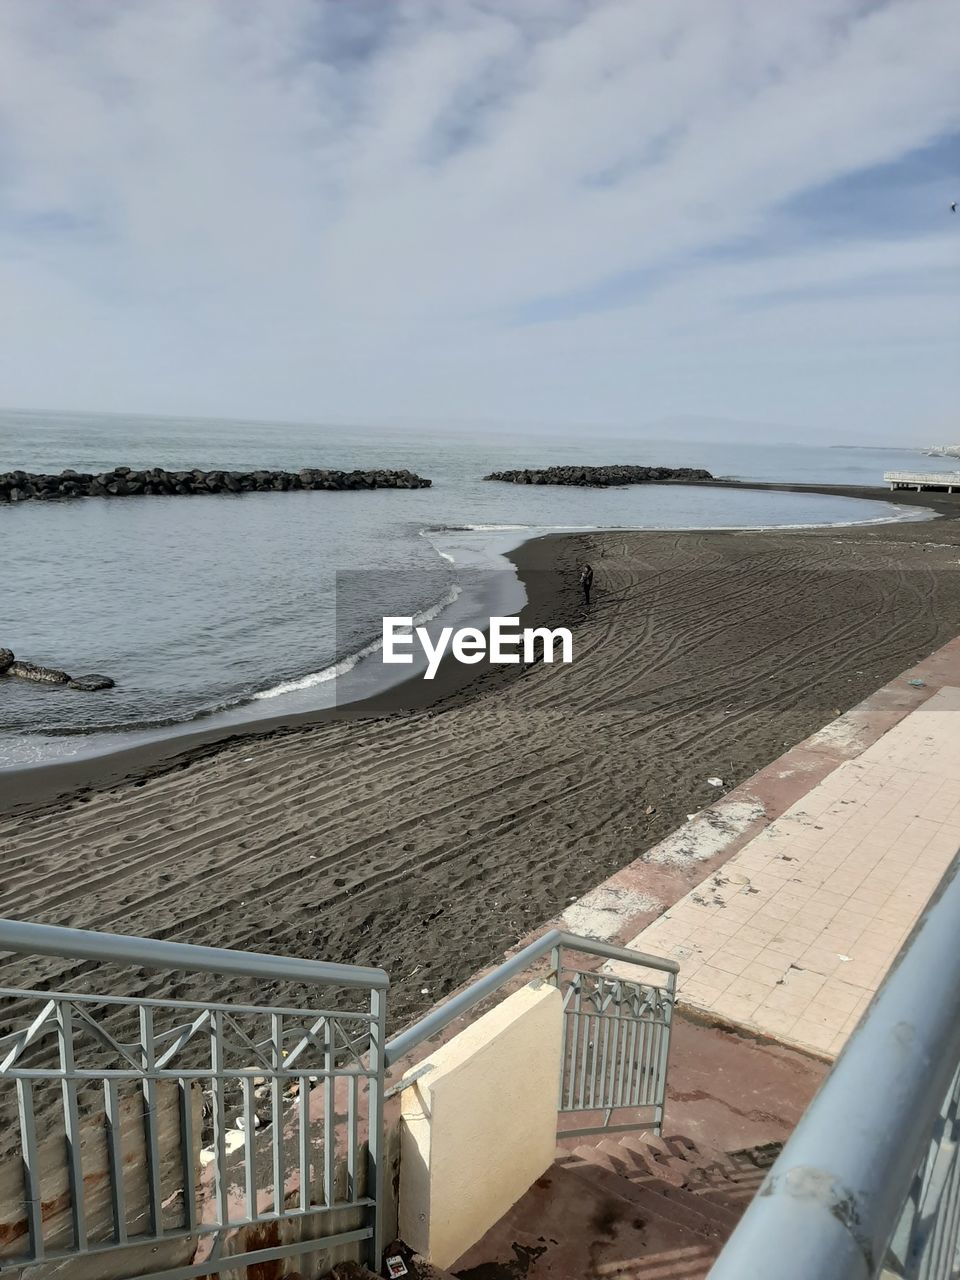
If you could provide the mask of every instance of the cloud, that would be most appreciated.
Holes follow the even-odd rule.
[[[947,353],[960,333],[944,280],[956,279],[960,227],[948,223],[953,172],[923,173],[922,200],[904,201],[920,162],[958,129],[950,0],[806,0],[802,6],[771,6],[759,0],[448,0],[284,0],[268,7],[248,0],[7,1],[0,9],[0,375],[9,404],[328,419],[477,418],[561,423],[584,418],[625,426],[675,411],[782,421],[804,431],[943,436],[960,390]],[[876,179],[840,229],[827,216],[844,185],[867,173]]]

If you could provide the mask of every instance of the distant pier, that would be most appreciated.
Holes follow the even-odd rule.
[[[949,493],[960,492],[960,471],[948,472],[912,472],[893,471],[884,473],[884,479],[892,490],[905,489],[942,491]]]

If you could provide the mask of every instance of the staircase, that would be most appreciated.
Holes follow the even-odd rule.
[[[709,1219],[713,1206],[718,1211],[714,1219],[718,1226],[726,1226],[728,1234],[755,1193],[782,1146],[779,1142],[727,1153],[697,1144],[683,1135],[665,1139],[650,1135],[626,1135],[579,1146],[557,1161],[578,1176],[602,1177],[610,1190],[622,1194],[623,1187],[613,1188],[610,1177],[625,1180],[635,1188],[675,1203],[686,1203],[691,1210]]]
[[[644,1134],[563,1140],[555,1165],[494,1229],[451,1269],[462,1280],[507,1277],[518,1280],[695,1280],[705,1276],[779,1151],[779,1142],[725,1153],[681,1135],[665,1138]]]

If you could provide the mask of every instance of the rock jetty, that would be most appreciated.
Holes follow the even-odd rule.
[[[688,482],[714,479],[709,471],[697,468],[678,468],[623,465],[595,466],[567,465],[536,469],[508,470],[489,474],[483,479],[523,484],[550,485],[565,485],[603,487],[618,485],[666,482]]]
[[[17,677],[38,683],[64,686],[75,690],[91,691],[112,688],[116,682],[109,677],[94,673],[73,677],[64,671],[16,659],[12,650],[0,647],[0,677]]]
[[[407,470],[363,470],[345,471],[307,468],[297,471],[259,470],[248,472],[197,469],[169,471],[158,467],[141,471],[122,466],[97,474],[65,470],[58,474],[36,474],[18,470],[0,474],[0,503],[90,497],[122,497],[144,495],[242,494],[248,492],[315,490],[414,489],[430,487],[431,481]]]

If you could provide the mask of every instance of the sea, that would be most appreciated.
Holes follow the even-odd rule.
[[[877,485],[886,469],[917,469],[920,451],[610,437],[595,433],[395,429],[157,417],[0,411],[0,471],[103,471],[119,465],[176,469],[408,468],[432,479],[430,489],[93,499],[0,505],[0,645],[28,660],[71,672],[108,674],[117,684],[108,692],[89,693],[0,679],[0,772],[122,750],[151,740],[323,708],[366,695],[417,668],[384,666],[377,653],[384,615],[413,617],[418,624],[457,626],[516,611],[525,603],[523,589],[505,554],[527,538],[558,530],[803,527],[918,518],[916,510],[837,496],[648,485],[605,489],[519,486],[482,480],[490,470],[572,463],[618,463],[705,467],[715,475],[755,481]]]

